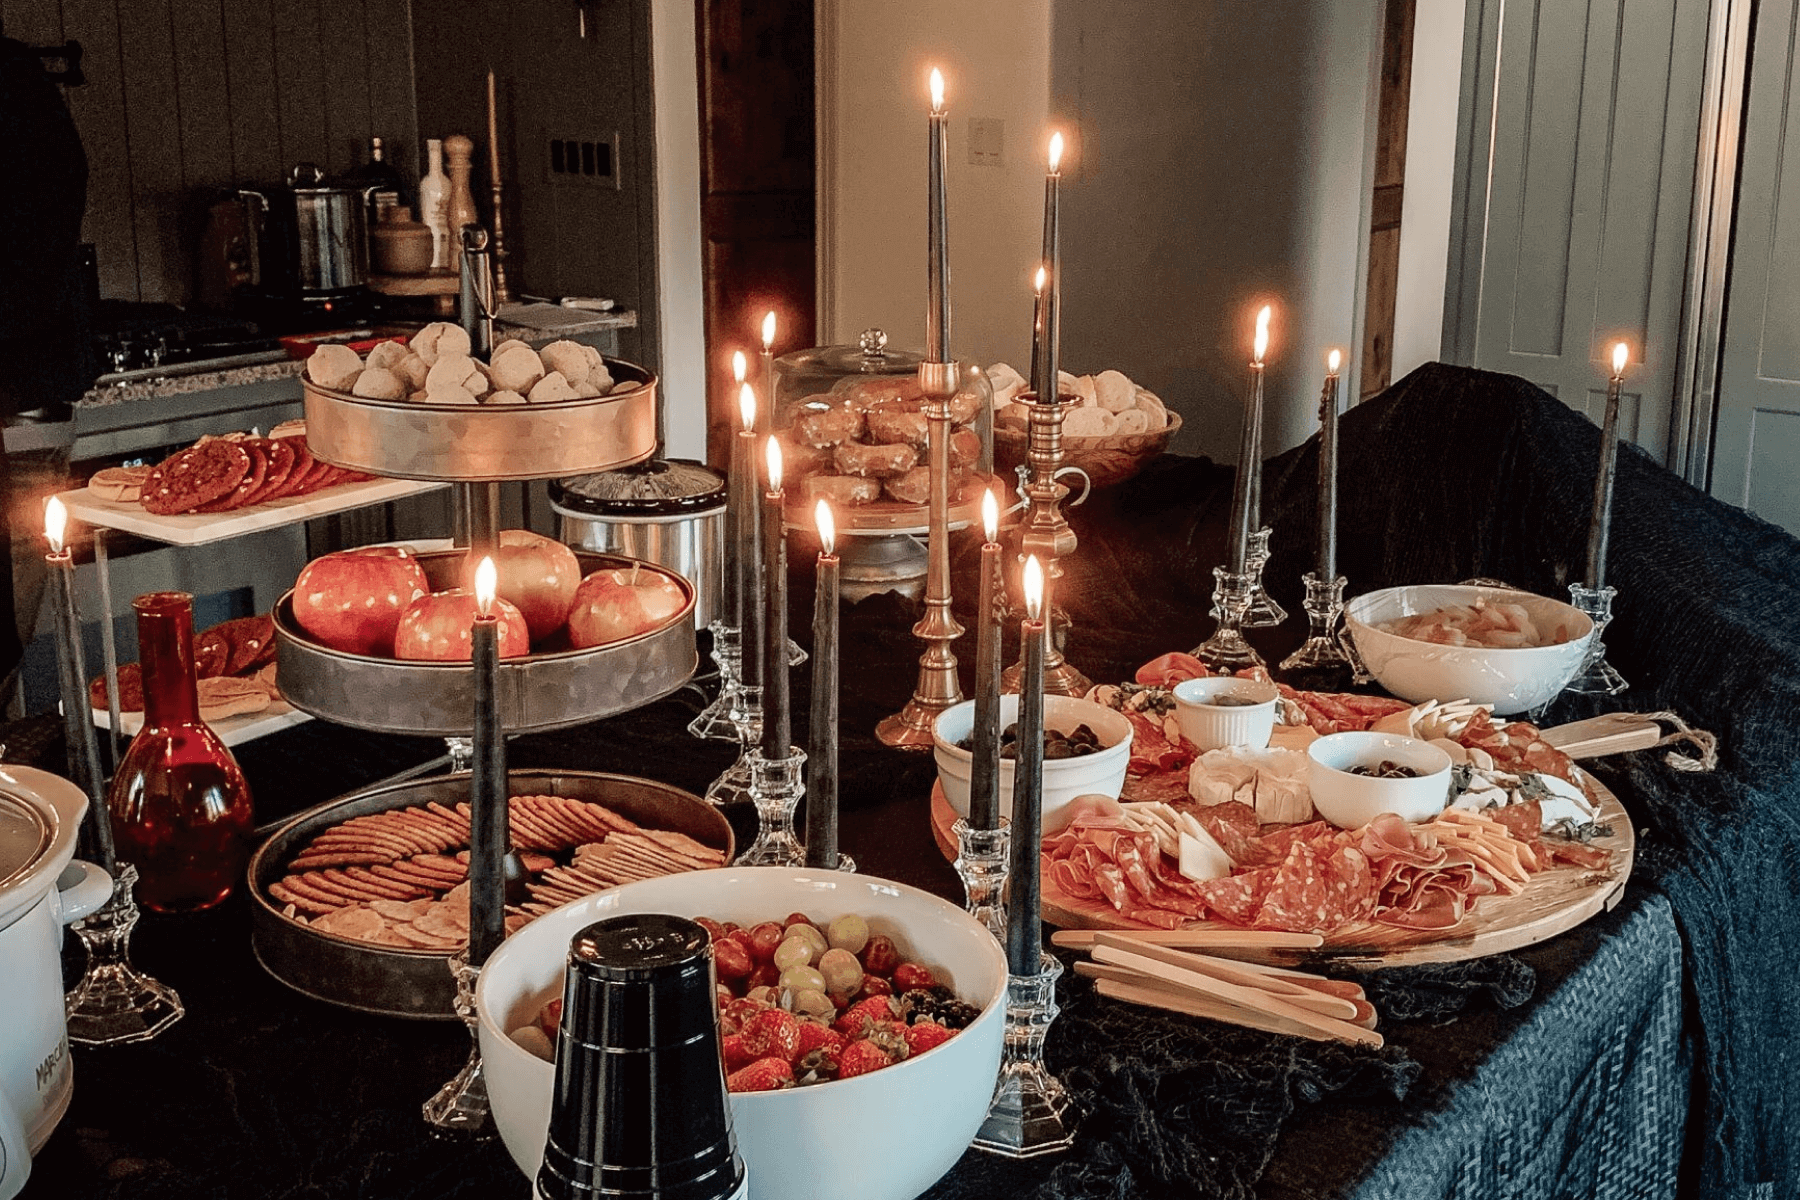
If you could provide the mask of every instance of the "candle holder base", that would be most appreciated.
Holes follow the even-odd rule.
[[[934,743],[935,720],[941,713],[962,699],[959,693],[948,697],[924,698],[916,694],[901,711],[881,720],[876,727],[876,737],[885,745],[896,749],[919,750],[930,749]]]
[[[1006,940],[1007,920],[1004,897],[1009,868],[1010,832],[1003,817],[1001,825],[993,829],[978,829],[970,826],[966,819],[957,819],[952,828],[957,838],[958,854],[953,866],[965,886],[965,910],[986,926],[1002,945]]]
[[[1059,695],[1080,698],[1093,688],[1092,680],[1068,661],[1063,652],[1070,623],[1067,614],[1059,607],[1053,607],[1050,628],[1050,641],[1047,651],[1044,689],[1045,695]],[[1016,661],[1002,671],[1001,688],[1004,693],[1018,693],[1023,667],[1022,661]],[[1015,626],[1026,616],[1021,604],[1009,608],[1003,620]]]
[[[729,807],[751,803],[752,778],[751,755],[761,735],[761,688],[739,684],[732,692],[733,708],[728,712],[735,732],[731,739],[739,744],[741,748],[738,758],[707,788],[704,798],[716,807]]]
[[[1223,567],[1215,567],[1214,605],[1221,614],[1218,627],[1209,639],[1191,652],[1214,674],[1232,674],[1242,670],[1267,667],[1260,655],[1243,637],[1242,630],[1251,599],[1252,578],[1248,572],[1234,573]]]
[[[1028,1158],[1066,1150],[1073,1144],[1076,1119],[1071,1113],[1072,1101],[1062,1084],[1043,1065],[1043,1048],[1046,1035],[1059,1010],[1054,998],[1054,985],[1064,970],[1058,960],[1044,953],[1039,974],[1027,976],[1012,975],[1008,978],[1005,1046],[997,1084],[987,1117],[972,1144],[975,1148],[1006,1157]]]
[[[1617,593],[1615,588],[1608,586],[1593,590],[1580,584],[1571,584],[1569,588],[1572,604],[1593,619],[1594,631],[1587,656],[1581,669],[1564,690],[1584,695],[1615,695],[1629,688],[1628,681],[1606,661],[1606,649],[1602,640],[1605,630],[1612,620],[1612,604]]]
[[[138,873],[132,863],[118,863],[112,897],[107,903],[73,926],[88,953],[88,965],[81,979],[65,998],[69,1041],[85,1045],[116,1045],[151,1040],[183,1017],[185,1009],[175,990],[137,971],[129,962],[129,940],[140,914],[133,895]]]
[[[494,1136],[486,1085],[477,1037],[477,1012],[473,1001],[480,969],[470,964],[464,951],[447,961],[457,983],[455,1011],[468,1028],[473,1044],[468,1059],[458,1073],[421,1106],[424,1120],[436,1130],[449,1134],[471,1135],[483,1140]]]
[[[1278,666],[1290,682],[1304,683],[1315,690],[1338,691],[1355,682],[1361,670],[1360,660],[1340,625],[1346,579],[1340,576],[1328,582],[1321,581],[1315,572],[1307,572],[1303,577],[1305,588],[1305,610],[1308,617],[1310,632],[1308,640]]]
[[[790,747],[788,757],[768,760],[756,748],[745,751],[750,767],[750,793],[759,818],[759,831],[753,843],[738,856],[735,865],[801,867],[805,861],[804,847],[796,837],[793,820],[797,806],[804,793],[804,776],[805,753],[797,747]]]
[[[734,719],[734,707],[741,710],[743,702],[740,695],[742,655],[739,629],[715,621],[710,627],[713,639],[711,657],[718,670],[720,685],[718,696],[686,726],[692,736],[704,740],[738,741],[741,719]]]

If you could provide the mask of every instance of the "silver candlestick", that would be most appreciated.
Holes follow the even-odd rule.
[[[1310,633],[1307,641],[1279,665],[1284,674],[1331,682],[1330,690],[1342,690],[1343,685],[1355,681],[1361,672],[1361,662],[1339,622],[1344,608],[1343,595],[1347,580],[1341,576],[1327,582],[1312,571],[1303,576],[1305,587],[1305,610],[1308,617]]]
[[[1047,1070],[1042,1059],[1046,1036],[1059,1010],[1054,997],[1054,985],[1063,972],[1060,962],[1047,953],[1042,955],[1039,974],[1008,977],[1005,1043],[999,1076],[987,1117],[972,1144],[978,1149],[1007,1157],[1028,1158],[1068,1149],[1073,1143],[1076,1118],[1070,1111],[1073,1102],[1059,1080]]]
[[[1252,578],[1248,572],[1233,572],[1222,566],[1214,568],[1215,583],[1214,606],[1219,614],[1217,627],[1210,638],[1191,652],[1214,674],[1231,674],[1243,669],[1264,667],[1264,661],[1245,639],[1242,632],[1252,599]]]
[[[65,997],[69,1041],[87,1045],[114,1045],[152,1039],[184,1016],[185,1008],[174,989],[136,971],[129,959],[130,936],[140,916],[133,894],[138,877],[136,867],[126,861],[116,863],[113,893],[108,902],[73,926],[88,954],[88,966],[81,980]]]
[[[966,819],[958,819],[953,826],[958,845],[958,854],[953,866],[965,886],[966,910],[985,925],[1003,945],[1006,939],[1007,917],[1004,896],[1008,874],[1009,834],[1005,819],[1001,817],[1001,824],[992,830],[970,827]]]

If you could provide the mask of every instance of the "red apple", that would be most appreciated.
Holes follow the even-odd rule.
[[[682,588],[668,573],[636,566],[628,569],[602,569],[584,578],[578,588],[568,621],[571,643],[579,649],[625,639],[662,626],[682,610],[688,600]]]
[[[431,587],[422,568],[409,550],[399,547],[379,546],[331,553],[310,562],[298,576],[292,597],[295,616],[301,628],[326,646],[353,653],[386,657],[391,654],[401,614],[414,600],[428,593]]]
[[[499,597],[514,604],[523,614],[533,641],[544,639],[564,627],[581,579],[581,567],[572,550],[562,543],[526,530],[505,530],[500,532],[496,562]],[[472,586],[473,563],[465,585]]]
[[[476,613],[477,602],[473,592],[457,589],[422,596],[411,603],[400,618],[392,649],[394,657],[404,660],[429,661],[471,661],[471,626]],[[499,618],[498,649],[500,658],[522,657],[529,652],[529,634],[522,613],[508,601],[496,599],[494,609]]]

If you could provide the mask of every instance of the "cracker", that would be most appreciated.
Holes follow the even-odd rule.
[[[382,917],[365,907],[353,905],[313,921],[314,927],[338,937],[356,940],[367,940],[387,927]]]
[[[338,906],[324,903],[303,895],[291,887],[283,880],[274,880],[267,887],[269,894],[279,901],[310,916],[317,916],[334,911]]]
[[[380,851],[342,849],[316,852],[309,850],[289,863],[289,871],[304,871],[315,868],[338,867],[349,865],[371,865],[387,863],[393,861],[394,856]]]

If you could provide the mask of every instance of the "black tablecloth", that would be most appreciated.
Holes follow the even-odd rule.
[[[1129,1107],[1104,1106],[1072,1156],[1017,1164],[971,1154],[935,1190],[948,1197],[1014,1189],[1066,1195],[1193,1191],[1196,1178],[1255,1181],[1256,1195],[1351,1195],[1432,1156],[1456,1176],[1414,1194],[1472,1195],[1514,1168],[1521,1139],[1535,1146],[1530,1178],[1557,1195],[1559,1173],[1616,1161],[1582,1147],[1601,1114],[1593,1096],[1650,1089],[1659,1098],[1630,1117],[1660,1148],[1632,1160],[1646,1178],[1661,1178],[1680,1138],[1687,1050],[1700,1062],[1695,1147],[1684,1165],[1692,1194],[1723,1194],[1728,1186],[1793,1177],[1784,1108],[1793,1079],[1780,1039],[1755,1024],[1794,1005],[1794,967],[1774,967],[1749,939],[1796,933],[1792,822],[1766,802],[1793,750],[1747,749],[1739,733],[1770,734],[1766,698],[1788,696],[1800,636],[1763,664],[1731,661],[1742,683],[1766,686],[1757,697],[1713,696],[1678,665],[1699,652],[1661,642],[1668,611],[1718,636],[1765,619],[1739,576],[1707,559],[1714,596],[1676,604],[1669,545],[1702,520],[1715,541],[1742,537],[1744,521],[1628,453],[1621,472],[1613,574],[1626,596],[1609,640],[1617,663],[1652,696],[1626,696],[1638,708],[1673,704],[1728,734],[1727,773],[1684,804],[1695,785],[1648,755],[1609,775],[1641,827],[1643,876],[1616,911],[1517,957],[1536,973],[1531,999],[1505,1010],[1481,992],[1453,1023],[1387,1021],[1388,1051],[1356,1054],[1192,1022],[1163,1057],[1172,1090],[1181,1059],[1283,1072],[1255,1088],[1257,1118],[1227,1127],[1146,1091],[1142,1121],[1218,1148],[1229,1169],[1162,1156],[1120,1117]],[[459,1065],[468,1044],[460,1028],[354,1015],[294,995],[259,971],[249,951],[247,908],[238,896],[211,914],[145,920],[137,941],[139,962],[183,991],[189,1016],[149,1046],[77,1051],[75,1105],[41,1155],[26,1196],[520,1196],[527,1190],[500,1147],[433,1141],[416,1106]],[[1582,462],[1593,462],[1593,427],[1524,383],[1482,373],[1427,369],[1345,419],[1342,567],[1356,591],[1396,583],[1494,575],[1555,595],[1582,545]],[[1202,460],[1167,459],[1073,514],[1083,540],[1060,598],[1074,616],[1070,657],[1097,679],[1122,678],[1153,653],[1190,647],[1206,635],[1211,565],[1221,559],[1230,471]],[[846,613],[845,638],[859,669],[845,672],[842,841],[865,869],[954,896],[958,887],[927,829],[930,760],[879,748],[869,731],[907,698],[917,653],[908,606],[882,595]],[[730,761],[729,747],[690,740],[682,728],[700,701],[687,694],[581,730],[517,739],[512,763],[639,772],[698,791]],[[437,746],[313,724],[242,748],[263,821],[429,757]],[[1264,502],[1278,532],[1268,580],[1277,598],[1299,613],[1298,574],[1309,566],[1312,446],[1270,462]],[[1130,1081],[1132,1031],[1115,1028],[1111,1045],[1050,1044],[1052,1062],[1098,1097]],[[1792,588],[1800,550],[1752,529],[1764,542],[1732,570],[1784,553],[1764,583]],[[1679,949],[1689,987],[1685,1050],[1674,1031],[1667,972]],[[1277,657],[1305,632],[1297,616],[1258,645]],[[1623,1024],[1579,1026],[1596,1004],[1611,1005]],[[971,592],[967,549],[956,560],[960,610]],[[1533,1087],[1566,1106],[1552,1113],[1524,1103]],[[803,565],[795,584],[797,632],[809,600]],[[1067,994],[1071,1026],[1087,1019],[1081,994]],[[1543,1073],[1549,1060],[1572,1065],[1576,1079]],[[1479,1131],[1481,1113],[1518,1127]],[[1786,883],[1785,895],[1747,891]]]

